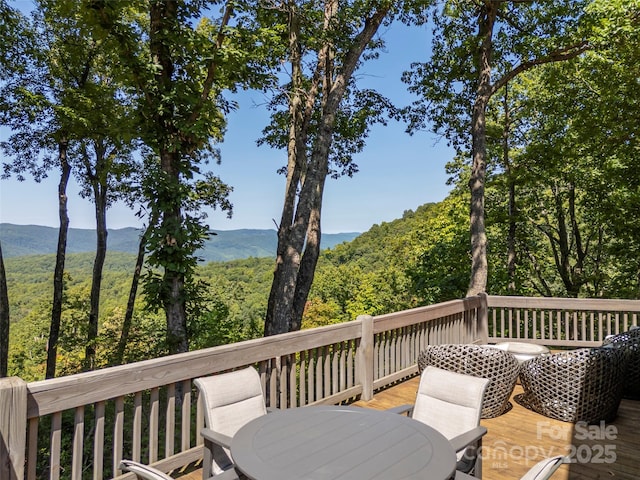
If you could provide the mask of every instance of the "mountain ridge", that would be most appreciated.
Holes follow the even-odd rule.
[[[203,249],[196,253],[204,262],[217,261],[225,261],[255,257],[274,257],[277,245],[277,231],[273,229],[238,229],[234,230],[211,230],[214,234],[206,241]],[[3,256],[7,258],[55,253],[58,233],[58,228],[35,225],[19,225],[8,223],[0,223],[0,240]],[[107,244],[108,251],[116,251],[137,254],[140,230],[134,227],[127,227],[119,229],[108,229]],[[93,229],[70,228],[68,234],[67,253],[82,253],[95,251],[96,235]],[[341,243],[350,241],[359,236],[361,232],[346,232],[333,234],[322,234],[321,249],[331,248]]]

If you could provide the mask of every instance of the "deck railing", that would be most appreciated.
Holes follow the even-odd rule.
[[[371,399],[375,390],[415,374],[417,355],[427,344],[486,342],[486,295],[374,317],[362,316],[351,322],[268,337],[28,384],[15,377],[0,380],[0,479],[12,480],[134,478],[131,474],[121,476],[118,466],[123,457],[154,465],[167,472],[202,459],[202,442],[198,433],[203,424],[202,408],[192,385],[192,379],[252,365],[260,372],[268,405],[283,408],[323,403],[335,404],[356,398]]]
[[[351,322],[253,340],[43,381],[27,383],[16,377],[0,379],[0,480],[10,480],[135,478],[118,471],[119,459],[128,458],[155,465],[163,471],[172,471],[202,459],[202,443],[199,432],[203,424],[202,408],[192,385],[192,379],[252,365],[260,372],[268,405],[283,408],[316,404],[336,404],[356,398],[371,399],[374,391],[417,374],[416,356],[428,344],[512,341],[532,342],[559,347],[597,346],[608,335],[624,331],[639,323],[640,301],[482,296],[478,296],[375,317],[363,316]]]
[[[631,300],[531,297],[487,296],[489,342],[493,343],[503,341],[531,342],[554,347],[591,347],[600,345],[607,335],[613,335],[629,330],[630,326],[639,325],[640,301]]]

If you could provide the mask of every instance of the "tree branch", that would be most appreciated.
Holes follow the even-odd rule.
[[[198,103],[194,108],[191,114],[190,119],[191,122],[195,122],[200,112],[202,105],[207,101],[212,89],[218,64],[216,58],[214,57],[208,67],[207,76],[204,82],[202,92]],[[225,39],[224,28],[228,25],[233,12],[233,6],[232,2],[227,2],[218,33],[216,41],[216,51],[220,50]]]
[[[504,75],[494,83],[491,89],[491,95],[492,95],[507,83],[521,73],[529,70],[536,66],[540,65],[568,60],[576,57],[585,51],[593,47],[586,41],[583,41],[576,44],[565,47],[552,52],[549,55],[525,62],[521,63],[512,70]]]

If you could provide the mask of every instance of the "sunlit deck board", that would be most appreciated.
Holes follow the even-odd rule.
[[[489,430],[483,441],[483,478],[489,480],[517,480],[539,460],[549,456],[561,454],[570,455],[576,462],[565,465],[553,476],[553,480],[606,479],[640,480],[640,401],[622,400],[617,419],[603,428],[579,426],[551,419],[528,410],[514,401],[513,396],[523,392],[518,384],[511,399],[512,409],[498,417],[480,421]],[[355,404],[368,408],[382,409],[413,402],[419,379],[417,377],[376,394],[371,402],[360,401]],[[583,438],[595,436],[603,436],[607,431],[610,438]],[[616,460],[610,463],[604,462],[609,458]]]
[[[553,420],[530,411],[518,404],[512,397],[512,409],[500,416],[492,419],[485,419],[481,422],[489,430],[483,441],[483,480],[517,480],[538,461],[549,456],[561,454],[572,456],[576,463],[564,465],[553,475],[553,480],[640,480],[640,401],[623,400],[617,419],[608,426],[609,438],[599,439],[584,439],[580,436],[605,432],[600,427],[587,431],[570,423]],[[388,408],[414,402],[419,378],[415,378],[378,392],[370,402],[358,401],[354,404],[363,407],[383,410]],[[183,480],[201,480],[201,470],[179,478]],[[616,458],[612,463],[603,463],[608,456]],[[514,392],[514,396],[523,391],[518,384]]]

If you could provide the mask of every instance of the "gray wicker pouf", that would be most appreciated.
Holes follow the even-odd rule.
[[[500,415],[512,408],[509,400],[518,376],[520,365],[513,355],[503,350],[467,344],[428,345],[418,356],[418,366],[420,373],[428,365],[463,374],[490,379],[484,398],[482,412],[482,418],[492,418]]]
[[[601,347],[599,348],[585,348],[564,352],[540,356],[524,362],[521,367],[520,378],[523,389],[523,394],[516,396],[516,401],[527,408],[548,417],[568,422],[579,422],[596,423],[600,421],[610,421],[615,418],[622,396],[623,381],[626,369],[626,360],[623,350],[613,348]]]
[[[623,397],[633,399],[640,399],[640,328],[635,327],[626,332],[615,335],[604,340],[603,345],[610,345],[616,348],[620,348],[624,350],[627,357],[627,373],[624,379],[624,384]]]

